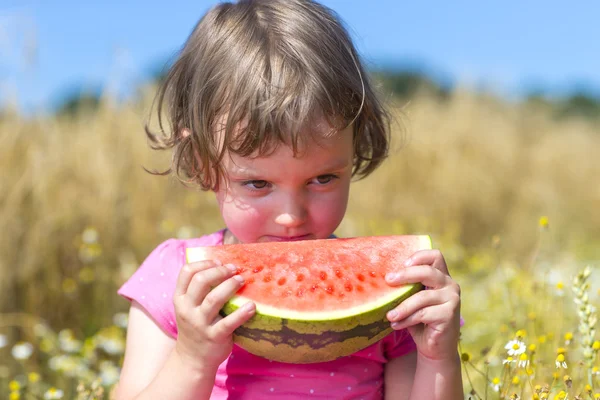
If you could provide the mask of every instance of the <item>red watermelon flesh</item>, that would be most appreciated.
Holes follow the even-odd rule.
[[[384,279],[386,273],[402,268],[402,263],[418,250],[431,247],[429,236],[411,235],[404,235],[313,240],[226,245],[220,246],[188,249],[188,260],[212,259],[218,260],[225,264],[230,263],[238,267],[238,273],[244,277],[246,284],[238,291],[237,295],[267,306],[299,312],[322,312],[348,309],[387,297],[399,288],[389,286]]]

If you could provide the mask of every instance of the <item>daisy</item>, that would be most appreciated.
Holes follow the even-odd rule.
[[[524,353],[526,351],[526,347],[524,342],[517,340],[511,340],[505,345],[505,349],[507,350],[509,356],[517,356]]]

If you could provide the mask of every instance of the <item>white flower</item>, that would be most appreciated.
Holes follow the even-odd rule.
[[[6,335],[0,334],[0,348],[4,348],[8,344],[8,340]]]
[[[87,227],[82,234],[82,241],[87,244],[93,244],[97,242],[98,240],[98,232],[92,227]]]
[[[121,341],[116,339],[106,338],[100,342],[99,347],[103,349],[106,353],[113,355],[116,355],[121,354],[124,352],[125,344]]]
[[[502,363],[504,364],[502,365],[513,364],[517,362],[517,361],[510,356],[505,359],[504,359]]]
[[[501,382],[499,378],[498,377],[494,377],[496,378],[493,378],[490,385],[495,392],[499,392],[499,391],[501,387]]]
[[[505,349],[507,350],[509,356],[517,356],[525,352],[526,351],[526,347],[524,342],[517,340],[511,340],[505,345]]]
[[[128,324],[128,314],[126,313],[116,313],[113,317],[113,323],[117,326],[121,328],[127,328]]]
[[[62,399],[64,394],[62,390],[53,387],[49,389],[44,393],[44,399]]]
[[[30,343],[24,342],[19,342],[13,346],[11,353],[14,358],[18,360],[25,360],[29,358],[32,354],[33,352],[33,347]]]
[[[118,381],[120,377],[120,369],[112,363],[108,361],[104,361],[99,364],[100,373],[100,377],[103,385],[108,386],[112,385]]]

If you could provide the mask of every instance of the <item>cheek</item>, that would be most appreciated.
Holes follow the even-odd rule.
[[[230,230],[235,231],[241,228],[248,229],[249,226],[253,226],[266,219],[267,217],[265,210],[266,207],[258,202],[251,199],[242,199],[230,193],[221,193],[217,195],[217,199],[223,220],[230,229]]]
[[[327,196],[319,198],[318,200],[314,202],[311,208],[311,213],[313,219],[329,229],[335,229],[342,220],[345,214],[349,196],[349,187],[343,187],[338,191],[332,192]]]

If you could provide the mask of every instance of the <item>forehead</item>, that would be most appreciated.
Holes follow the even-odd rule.
[[[352,127],[348,127],[342,130],[323,137],[317,134],[309,136],[300,142],[296,152],[289,144],[278,143],[265,155],[254,154],[245,157],[231,152],[226,153],[223,166],[227,173],[268,173],[272,174],[276,172],[287,173],[309,171],[316,169],[327,169],[335,168],[340,169],[350,165],[353,158],[353,142]]]

